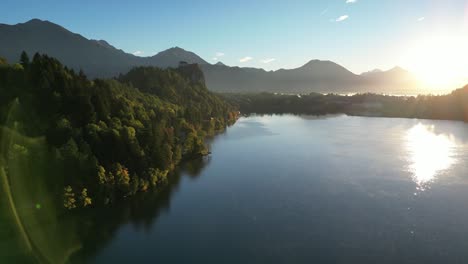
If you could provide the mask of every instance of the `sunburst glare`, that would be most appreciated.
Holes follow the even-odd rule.
[[[409,170],[412,174],[412,179],[416,184],[418,190],[422,191],[426,190],[429,186],[436,178],[439,173],[451,167],[455,163],[454,153],[454,149],[456,145],[452,136],[444,134],[437,135],[434,131],[434,126],[429,126],[419,123],[406,132],[406,147],[408,155]]]

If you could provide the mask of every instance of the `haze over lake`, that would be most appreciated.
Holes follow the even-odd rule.
[[[224,133],[214,138],[211,144],[212,155],[204,160],[186,164],[161,197],[150,203],[134,203],[123,208],[106,209],[100,214],[107,214],[101,225],[106,226],[124,210],[129,217],[120,223],[114,223],[115,230],[110,237],[90,237],[73,259],[99,263],[149,262],[156,263],[308,263],[316,261],[322,263],[459,263],[468,258],[468,192],[466,192],[468,180],[468,126],[462,122],[332,116],[322,118],[285,115],[281,116],[255,116],[242,118]]]

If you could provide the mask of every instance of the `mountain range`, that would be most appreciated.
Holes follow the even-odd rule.
[[[346,93],[367,92],[401,94],[411,94],[418,93],[420,87],[414,76],[404,69],[396,67],[388,71],[377,70],[358,75],[331,61],[312,60],[299,68],[270,71],[254,68],[231,67],[219,62],[215,64],[210,64],[195,53],[176,47],[168,49],[150,57],[139,57],[116,48],[104,40],[98,40],[88,39],[51,22],[37,19],[33,19],[27,22],[14,25],[0,24],[0,56],[11,62],[17,62],[23,50],[31,55],[37,52],[57,58],[65,65],[76,70],[83,70],[90,78],[110,78],[126,73],[135,66],[178,67],[180,61],[199,65],[204,73],[207,86],[210,90],[220,92],[258,92],[303,93],[317,92],[328,93]]]

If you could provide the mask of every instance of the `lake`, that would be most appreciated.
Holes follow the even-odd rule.
[[[340,116],[315,117],[285,115],[244,117],[210,142],[212,155],[184,164],[173,176],[167,188],[158,192],[145,194],[108,208],[81,212],[71,220],[72,235],[63,234],[66,239],[52,236],[43,240],[45,244],[61,244],[82,229],[88,232],[68,244],[68,251],[57,246],[54,250],[60,257],[50,258],[43,252],[44,259],[61,259],[65,262],[84,263],[468,263],[468,125],[461,122],[406,119],[373,118]]]

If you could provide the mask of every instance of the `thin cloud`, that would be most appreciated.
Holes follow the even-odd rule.
[[[334,21],[337,22],[341,22],[346,20],[350,17],[347,15],[343,15],[339,17]]]
[[[144,52],[142,51],[136,51],[132,53],[133,55],[138,56],[144,54]]]
[[[218,61],[218,59],[219,58],[215,57],[211,59],[214,61]]]
[[[328,12],[329,8],[327,8],[323,10],[320,14],[320,16],[322,16]]]
[[[254,58],[247,56],[245,57],[240,59],[239,62],[244,63],[252,60]]]
[[[357,0],[346,0],[347,5],[348,4],[352,4],[357,2]]]
[[[221,52],[218,52],[214,55],[217,57],[221,57],[225,56],[225,53]]]
[[[425,17],[421,17],[416,20],[419,22],[421,22],[425,20]]]
[[[269,58],[267,59],[261,60],[262,63],[267,64],[271,63],[277,60],[274,58]]]

